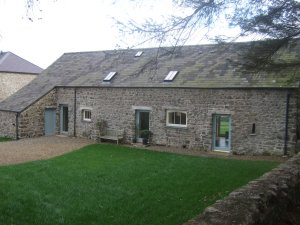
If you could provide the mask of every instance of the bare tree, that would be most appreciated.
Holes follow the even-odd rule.
[[[241,37],[254,37],[257,39],[271,40],[256,48],[252,49],[251,54],[246,56],[253,60],[248,66],[258,67],[270,64],[273,55],[282,47],[288,44],[292,40],[300,37],[300,0],[172,0],[174,6],[179,10],[183,10],[185,13],[171,15],[161,22],[157,22],[155,18],[145,18],[144,22],[138,22],[132,19],[127,20],[119,20],[115,18],[122,34],[137,35],[142,43],[155,40],[160,45],[176,46],[183,45],[192,38],[197,39],[208,38],[218,43],[235,41]],[[221,21],[231,27],[239,28],[239,33],[232,35],[228,33],[211,36],[211,32],[215,25]],[[39,7],[42,0],[26,0],[27,15],[28,19],[32,21],[36,18],[35,13],[41,9]],[[126,1],[142,5],[147,0],[128,0]],[[120,0],[113,0],[117,8]]]
[[[218,21],[226,22],[231,27],[237,27],[240,31],[237,35],[231,36],[227,34],[220,36],[218,34],[211,38],[218,43],[223,42],[234,41],[241,37],[246,37],[253,36],[257,39],[272,40],[267,42],[265,46],[253,50],[250,58],[257,61],[248,65],[260,66],[257,64],[267,65],[274,54],[282,47],[287,44],[292,40],[300,37],[300,4],[299,0],[173,0],[174,5],[180,8],[186,9],[187,13],[183,16],[173,15],[169,17],[166,21],[159,23],[152,18],[150,18],[141,23],[131,20],[126,22],[118,21],[121,31],[133,34],[139,34],[143,36],[145,40],[156,40],[160,43],[167,43],[175,46],[184,44],[191,36],[196,37],[203,38],[203,32],[207,36]],[[146,0],[131,0],[138,2],[142,2]]]
[[[33,22],[37,20],[41,20],[43,15],[43,9],[42,4],[47,1],[57,2],[56,1],[58,0],[25,0],[25,3],[26,17],[29,21]]]

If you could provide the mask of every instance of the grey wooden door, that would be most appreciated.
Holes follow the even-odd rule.
[[[52,108],[49,108],[45,109],[45,133],[46,137],[48,135],[53,135],[55,134],[56,126],[56,109]]]

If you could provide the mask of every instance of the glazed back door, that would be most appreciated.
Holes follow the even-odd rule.
[[[214,114],[213,117],[213,150],[216,150],[229,152],[231,147],[231,119],[230,115]]]
[[[68,106],[64,105],[61,105],[60,108],[60,132],[63,133],[67,133],[68,131],[68,122],[69,124],[68,115]]]
[[[148,111],[137,110],[136,113],[136,138],[138,142],[142,142],[141,131],[148,130],[149,132],[149,118],[150,112]]]

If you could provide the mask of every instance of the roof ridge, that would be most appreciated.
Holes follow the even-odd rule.
[[[82,51],[66,52],[63,54],[84,54],[91,53],[110,52],[118,52],[129,51],[148,50],[166,49],[179,48],[183,48],[202,47],[213,47],[223,45],[248,45],[250,44],[264,42],[263,40],[256,40],[254,41],[249,41],[231,42],[211,43],[199,44],[181,45],[173,46],[169,46],[149,47],[144,47],[138,48],[132,47],[116,49],[106,49],[102,50],[86,51]]]
[[[103,50],[87,51],[69,52],[63,53],[67,55],[72,54],[83,54],[92,53],[109,52],[122,52],[131,51],[148,50],[153,50],[164,49],[181,48],[201,47],[213,46],[217,46],[219,44],[205,44],[201,45],[193,45],[175,46],[170,46],[152,47],[137,48],[117,49],[109,49]]]

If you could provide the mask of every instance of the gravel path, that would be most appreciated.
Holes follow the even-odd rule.
[[[92,140],[80,138],[76,138],[61,136],[46,136],[48,137],[29,138],[18,140],[19,141],[0,142],[0,165],[4,165],[20,163],[30,161],[42,159],[46,159],[63,154],[90,144],[95,143]]]
[[[178,154],[189,155],[205,157],[213,157],[229,159],[248,160],[259,160],[272,161],[276,161],[281,163],[286,161],[291,157],[275,156],[267,156],[259,155],[255,156],[249,155],[234,155],[222,152],[214,151],[202,151],[190,149],[178,148],[174,147],[158,146],[155,145],[147,147],[139,143],[135,143],[137,144],[127,145],[131,147],[141,148],[154,151],[166,152],[170,152]]]
[[[0,142],[0,165],[15,164],[35,160],[46,159],[63,154],[82,147],[96,142],[91,140],[82,138],[75,138],[63,136],[46,136],[48,137],[29,138],[18,140],[19,141]],[[216,157],[236,159],[259,160],[269,160],[283,162],[289,158],[278,157],[274,156],[236,156],[224,153],[218,152],[209,152],[190,150],[189,149],[175,148],[163,146],[155,146],[145,147],[139,143],[134,145],[128,145],[126,146],[142,148],[155,151],[164,151],[182,154],[199,156],[210,157]]]

